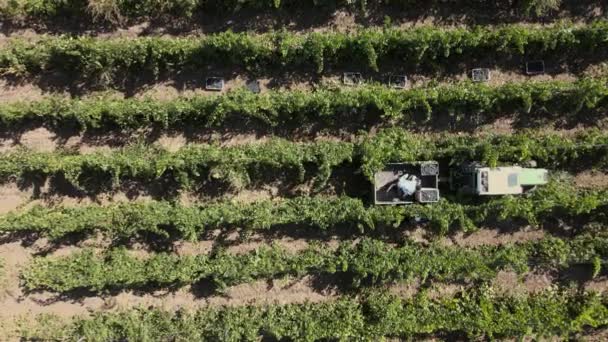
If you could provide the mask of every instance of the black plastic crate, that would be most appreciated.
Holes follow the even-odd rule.
[[[222,91],[224,87],[224,79],[220,77],[207,77],[205,83],[205,88],[206,90],[215,91]]]
[[[529,75],[533,75],[544,74],[545,72],[545,65],[544,61],[540,60],[536,61],[531,61],[526,63],[526,74]]]
[[[391,75],[389,78],[389,83],[390,87],[399,89],[403,89],[407,87],[408,81],[407,76],[403,75]]]
[[[357,72],[345,72],[343,75],[343,83],[346,85],[359,85],[363,83],[363,78],[361,73]]]
[[[487,82],[491,79],[490,69],[486,68],[476,68],[471,70],[471,77],[474,82]]]

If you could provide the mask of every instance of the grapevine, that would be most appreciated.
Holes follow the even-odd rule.
[[[608,105],[608,87],[603,79],[582,79],[575,82],[552,81],[512,83],[497,87],[465,82],[450,85],[415,88],[405,91],[374,85],[355,88],[320,88],[313,91],[273,91],[263,94],[254,94],[242,88],[220,96],[201,96],[163,101],[148,99],[127,99],[99,98],[71,99],[55,96],[39,101],[0,104],[0,123],[7,129],[14,129],[37,122],[53,129],[71,128],[99,130],[130,130],[152,126],[164,129],[175,129],[194,126],[217,128],[227,127],[230,123],[241,122],[246,126],[283,129],[305,125],[322,125],[339,128],[343,122],[348,121],[351,126],[364,127],[370,124],[370,116],[376,124],[418,126],[425,123],[415,121],[415,117],[425,117],[428,122],[448,116],[453,120],[475,119],[484,122],[507,116],[526,121],[547,119],[603,117]]]
[[[583,263],[592,265],[597,258],[605,259],[608,248],[608,240],[605,236],[580,235],[570,240],[547,238],[539,241],[496,247],[484,246],[473,249],[409,243],[397,248],[377,240],[365,239],[354,245],[346,240],[336,251],[330,246],[314,245],[303,251],[293,254],[277,246],[259,248],[247,254],[235,255],[220,251],[210,255],[178,256],[174,254],[159,253],[143,259],[131,255],[123,248],[109,250],[99,254],[89,249],[64,257],[37,257],[22,273],[24,285],[28,290],[47,290],[62,292],[83,289],[98,291],[109,289],[141,288],[152,285],[161,287],[190,285],[204,279],[210,279],[220,288],[260,279],[273,279],[288,275],[301,276],[308,274],[337,274],[354,288],[369,284],[431,279],[437,281],[490,281],[501,270],[513,270],[521,274],[527,272],[531,264],[540,269],[567,269],[570,265]]]

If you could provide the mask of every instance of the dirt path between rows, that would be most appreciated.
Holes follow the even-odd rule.
[[[110,152],[114,149],[140,143],[153,144],[171,152],[175,152],[188,144],[214,144],[224,147],[248,145],[268,142],[273,136],[271,132],[264,134],[257,132],[240,132],[227,129],[223,132],[193,128],[187,133],[180,132],[158,133],[150,129],[143,129],[127,132],[111,132],[102,134],[91,132],[74,132],[67,134],[63,132],[56,132],[46,127],[28,127],[22,131],[0,136],[0,153],[12,152],[22,148],[37,152],[51,152],[59,150],[75,151],[82,154],[88,154],[96,152]],[[481,124],[465,131],[464,127],[442,132],[428,131],[420,127],[421,131],[411,131],[429,138],[468,134],[474,136],[485,136],[495,134],[514,134],[526,129],[521,127],[517,121],[512,118],[500,118],[486,124]],[[352,142],[358,141],[363,129],[355,133],[348,129],[339,131],[322,130],[315,130],[299,131],[294,134],[289,134],[290,141],[299,142],[337,141]],[[558,134],[565,137],[571,137],[590,128],[583,124],[565,127],[556,122],[535,129],[535,132],[547,134]],[[595,121],[595,128],[608,128],[608,116],[605,120]],[[367,133],[369,137],[374,135],[381,127],[371,127]],[[286,133],[279,132],[274,137],[286,139]]]
[[[226,93],[236,89],[245,88],[250,81],[255,80],[259,82],[260,92],[264,93],[273,90],[310,90],[322,86],[332,87],[343,86],[341,73],[335,71],[322,76],[310,74],[277,73],[271,77],[252,78],[245,73],[227,69],[222,76],[222,70],[218,70],[212,75],[200,75],[195,79],[183,83],[179,80],[159,81],[155,84],[149,84],[137,88],[132,91],[83,89],[77,93],[70,94],[68,89],[57,86],[52,86],[24,81],[20,82],[9,82],[5,79],[0,79],[0,101],[4,102],[27,101],[39,100],[51,95],[88,97],[93,96],[102,96],[148,98],[159,100],[170,100],[178,97],[207,96],[213,96]],[[597,77],[605,75],[608,71],[608,67],[603,63],[589,66],[581,75],[566,72],[529,76],[522,73],[508,70],[491,69],[491,78],[486,84],[493,86],[498,86],[513,82],[536,81],[558,81],[573,82],[580,76],[591,76]],[[445,85],[470,80],[469,71],[458,74],[438,77],[422,74],[408,74],[408,83],[406,89],[417,88],[431,85]],[[224,78],[225,84],[222,91],[207,91],[204,87],[205,76],[215,76]],[[383,84],[387,85],[391,72],[386,71],[381,73],[363,74],[366,83]],[[392,72],[399,73],[399,69]]]

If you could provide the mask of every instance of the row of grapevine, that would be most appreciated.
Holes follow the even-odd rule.
[[[214,145],[188,145],[173,153],[156,146],[138,145],[130,146],[107,153],[103,151],[87,154],[64,152],[35,152],[21,149],[0,154],[0,179],[5,181],[13,179],[27,180],[61,176],[78,189],[85,191],[110,189],[117,186],[124,180],[137,180],[148,183],[163,181],[179,189],[191,187],[197,182],[212,180],[224,182],[236,188],[243,188],[254,180],[259,181],[269,177],[277,180],[283,174],[293,174],[292,182],[303,182],[308,178],[314,178],[316,188],[323,186],[337,167],[346,163],[355,163],[371,180],[375,171],[392,161],[443,160],[452,164],[468,160],[478,161],[493,166],[499,163],[513,163],[537,160],[541,165],[555,169],[587,166],[601,168],[606,167],[608,162],[608,134],[599,130],[588,130],[576,136],[568,138],[558,134],[546,134],[532,131],[518,134],[482,137],[464,136],[451,136],[432,138],[397,129],[386,129],[360,143],[321,141],[310,143],[295,143],[280,139],[273,139],[265,143],[226,147]]]
[[[96,342],[125,340],[132,341],[221,341],[234,342],[259,340],[261,336],[276,340],[305,341],[334,340],[344,341],[355,340],[380,341],[384,337],[400,337],[406,339],[417,339],[430,334],[447,334],[455,339],[468,339],[472,340],[530,336],[538,339],[559,337],[566,340],[592,328],[600,328],[608,324],[608,302],[605,297],[590,293],[573,293],[569,291],[547,291],[521,296],[514,296],[493,293],[490,289],[484,288],[477,291],[460,292],[452,297],[435,298],[422,294],[409,299],[403,299],[381,292],[366,295],[357,299],[347,297],[325,303],[209,308],[200,309],[194,313],[185,311],[171,312],[154,309],[137,309],[119,312],[97,312],[92,317],[76,318],[72,322],[63,323],[56,319],[42,319],[38,329],[20,331],[25,340],[83,340]]]
[[[62,71],[67,74],[84,80],[109,84],[127,77],[147,75],[158,76],[165,73],[198,72],[212,66],[240,66],[256,72],[279,68],[308,68],[313,66],[318,73],[332,66],[353,66],[359,64],[377,71],[382,61],[393,60],[411,67],[421,66],[434,67],[451,64],[460,60],[469,60],[478,58],[523,56],[568,58],[575,57],[579,66],[586,57],[590,60],[606,52],[608,32],[608,21],[599,21],[591,24],[577,25],[562,24],[542,27],[510,25],[493,28],[457,28],[449,29],[426,27],[405,30],[399,29],[362,29],[355,32],[343,33],[334,32],[299,34],[280,32],[258,34],[226,32],[202,37],[173,38],[99,39],[83,37],[44,37],[37,41],[14,39],[6,43],[0,53],[0,72],[20,76],[35,75],[49,71]]]
[[[23,0],[21,1],[9,1],[0,5],[0,15],[7,19],[17,20],[22,19],[51,19],[59,17],[75,17],[82,18],[90,17],[97,20],[118,24],[126,20],[144,17],[152,17],[169,16],[177,18],[190,18],[195,12],[220,11],[238,11],[242,9],[271,9],[314,6],[317,10],[325,8],[346,7],[352,7],[364,10],[371,4],[397,6],[402,9],[415,9],[423,3],[427,5],[426,1],[404,0],[310,0],[306,1],[284,0],[231,0],[225,1],[211,0],[180,0],[176,1],[156,0],[137,1],[133,0],[88,1],[82,0],[67,0],[63,1],[45,0]],[[525,14],[532,14],[541,15],[551,10],[558,9],[560,4],[561,0],[526,0],[519,4],[518,9]],[[492,6],[497,9],[511,6],[510,1],[460,0],[465,5],[469,4],[473,6]],[[433,4],[440,6],[441,2]]]
[[[563,82],[557,81],[512,83],[497,87],[466,82],[443,86],[433,86],[402,91],[380,86],[369,86],[357,88],[322,88],[312,91],[273,91],[261,95],[242,89],[220,96],[201,96],[164,101],[149,99],[123,99],[107,98],[71,99],[55,96],[43,100],[0,104],[0,124],[6,129],[12,129],[37,122],[51,128],[104,129],[133,129],[151,126],[166,128],[197,127],[202,126],[216,128],[238,122],[243,126],[274,128],[282,129],[318,124],[339,128],[347,121],[350,127],[362,127],[377,123],[405,125],[410,124],[415,120],[417,125],[443,116],[458,119],[475,117],[481,121],[495,119],[501,116],[518,116],[525,120],[575,117],[590,120],[604,116],[608,105],[608,87],[605,80],[584,78],[576,82]]]
[[[587,217],[592,221],[606,222],[605,212],[608,207],[608,192],[601,190],[578,191],[571,186],[553,181],[526,197],[503,197],[476,205],[454,203],[444,200],[431,206],[422,205],[366,207],[361,200],[344,197],[301,197],[276,201],[265,200],[251,203],[219,202],[195,206],[185,206],[168,202],[139,202],[119,203],[105,206],[99,205],[47,208],[37,206],[26,211],[9,213],[0,217],[0,233],[9,234],[25,232],[34,232],[54,240],[77,234],[87,234],[98,231],[111,238],[126,239],[140,236],[149,236],[195,241],[217,229],[242,229],[246,232],[284,227],[291,229],[302,227],[319,231],[332,230],[358,231],[362,233],[370,233],[376,229],[395,231],[402,229],[405,223],[417,218],[428,220],[435,233],[442,235],[454,230],[473,231],[489,220],[524,220],[529,224],[538,225],[551,216],[561,219]]]
[[[395,128],[390,128],[381,131],[374,136],[365,138],[363,142],[357,146],[357,152],[361,159],[361,168],[364,174],[372,180],[374,172],[381,169],[387,162],[394,162],[430,160],[446,160],[451,165],[457,165],[463,161],[477,161],[490,166],[495,166],[502,163],[520,163],[535,159],[542,166],[555,170],[561,168],[605,168],[608,161],[608,138],[602,130],[596,129],[588,129],[576,136],[568,137],[561,134],[532,131],[509,135],[492,135],[485,137],[480,137],[468,135],[449,136],[435,139],[421,135],[411,134],[404,130]]]
[[[533,242],[501,246],[484,246],[471,249],[467,248],[409,243],[399,247],[366,238],[355,244],[345,240],[336,251],[330,246],[315,244],[303,251],[293,254],[277,246],[259,248],[249,253],[236,255],[220,250],[210,254],[179,256],[174,254],[160,253],[143,259],[130,255],[124,248],[112,249],[99,254],[87,249],[64,257],[38,257],[22,271],[23,284],[29,290],[47,290],[62,292],[83,289],[98,291],[109,289],[142,288],[148,286],[172,287],[192,284],[202,280],[210,280],[220,288],[260,279],[275,279],[286,275],[301,276],[308,274],[339,274],[342,284],[357,287],[363,285],[420,279],[424,282],[427,278],[438,281],[487,281],[493,279],[499,270],[514,270],[521,274],[527,272],[530,264],[536,269],[567,269],[570,265],[583,263],[593,265],[593,277],[601,271],[602,262],[608,255],[608,237],[601,235],[580,235],[568,240],[549,238]]]
[[[173,182],[177,187],[191,187],[195,181],[204,181],[209,180],[224,181],[238,188],[245,186],[253,180],[262,178],[267,171],[276,177],[285,172],[294,175],[295,181],[303,182],[307,175],[306,166],[312,164],[315,168],[314,175],[321,185],[328,179],[334,167],[352,160],[354,144],[337,142],[297,143],[276,139],[267,143],[228,147],[213,145],[188,145],[173,153],[155,146],[136,145],[106,153],[102,151],[90,154],[79,154],[59,152],[47,153],[40,153],[21,150],[4,154],[0,163],[0,178],[6,180],[10,179],[45,178],[50,176],[61,175],[78,189],[84,190],[112,188],[127,179],[135,179],[146,182],[161,181]]]

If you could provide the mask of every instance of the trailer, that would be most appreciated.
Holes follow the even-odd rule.
[[[374,202],[378,205],[392,205],[417,203],[433,203],[439,201],[439,164],[434,161],[422,161],[424,162],[404,163],[395,163],[386,165],[384,169],[374,175]],[[400,186],[399,182],[404,180],[413,186],[412,191],[400,191]]]

